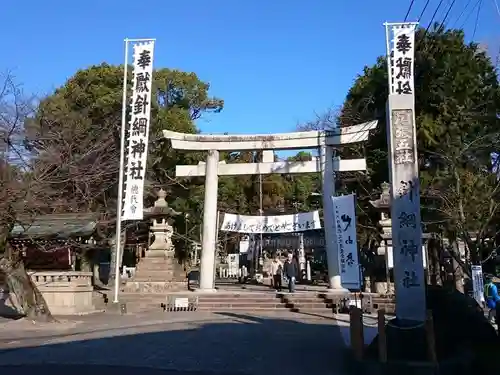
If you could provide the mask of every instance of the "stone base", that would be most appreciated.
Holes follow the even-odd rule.
[[[166,258],[167,256],[167,251],[163,249],[149,249],[145,251],[145,257],[148,258]]]
[[[187,288],[187,282],[172,282],[156,281],[146,282],[128,281],[122,291],[126,293],[162,293],[183,290],[185,291]]]
[[[122,314],[123,315],[127,313],[127,304],[123,302],[114,303],[113,301],[113,303],[109,303],[107,306],[106,311],[107,312],[118,314]]]

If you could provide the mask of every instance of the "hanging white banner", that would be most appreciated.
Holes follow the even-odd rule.
[[[485,301],[484,296],[484,285],[482,267],[481,265],[472,265],[471,268],[472,283],[473,289],[473,294],[475,299],[478,303],[480,306]]]
[[[360,271],[357,244],[355,207],[355,196],[352,194],[342,196],[332,197],[334,209],[337,247],[339,254],[340,269],[342,286],[348,289],[360,289],[361,283]]]
[[[390,66],[389,68],[390,94],[401,95],[414,95],[414,55],[415,47],[414,43],[415,39],[416,24],[412,23],[391,25],[392,41],[390,48]]]
[[[133,85],[131,101],[128,144],[126,156],[125,187],[125,191],[123,202],[122,220],[143,220],[143,200],[144,184],[147,162],[150,119],[153,68],[154,46],[154,41],[149,41],[145,43],[138,43],[134,45],[133,74]]]
[[[264,216],[252,216],[224,213],[224,217],[221,228],[222,231],[227,231],[245,233],[283,233],[298,232],[316,229],[322,229],[318,210],[312,212],[300,213],[288,215]]]

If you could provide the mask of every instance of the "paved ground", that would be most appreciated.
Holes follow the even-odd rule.
[[[219,314],[191,312],[187,313],[153,313],[134,316],[114,316],[106,315],[79,317],[74,320],[66,320],[56,324],[35,324],[25,321],[0,323],[0,365],[19,365],[51,363],[66,364],[90,364],[153,367],[186,372],[197,371],[223,374],[260,374],[283,373],[288,375],[323,374],[342,374],[345,357],[345,338],[348,328],[334,320],[286,312],[262,314]]]

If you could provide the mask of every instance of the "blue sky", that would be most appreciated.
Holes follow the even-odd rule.
[[[0,30],[4,37],[0,70],[12,69],[26,91],[43,95],[51,92],[79,69],[103,62],[118,64],[123,62],[123,38],[157,37],[155,65],[196,72],[201,79],[211,84],[211,94],[225,99],[225,107],[222,113],[200,120],[199,125],[203,132],[262,133],[293,131],[297,124],[311,119],[329,107],[340,105],[357,74],[385,51],[383,21],[399,22],[404,19],[410,0],[313,0],[309,1],[289,0],[211,0],[174,1],[88,0],[81,2],[62,0],[25,0],[2,3],[2,20]],[[476,33],[475,40],[498,46],[500,19],[495,9],[493,0],[484,0]],[[469,0],[457,0],[449,16],[453,24]],[[415,20],[425,4],[425,0],[416,0],[408,20]],[[440,0],[431,0],[422,24],[426,25]],[[466,20],[465,29],[470,39],[475,23],[475,12]],[[445,0],[436,18],[440,21],[452,0]],[[468,13],[468,9],[456,25],[461,26]]]

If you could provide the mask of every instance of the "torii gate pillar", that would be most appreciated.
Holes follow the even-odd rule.
[[[215,258],[217,246],[216,240],[217,238],[217,209],[218,187],[218,174],[219,150],[209,150],[206,161],[205,186],[202,241],[202,249],[200,263],[200,275],[199,286],[202,291],[215,291],[214,285],[215,273]]]
[[[322,179],[322,190],[323,210],[324,222],[325,248],[327,257],[327,261],[329,285],[329,290],[337,292],[344,289],[341,284],[340,265],[338,251],[336,244],[335,219],[332,198],[335,194],[335,187],[333,159],[333,150],[331,146],[323,145],[320,149],[321,175]]]

